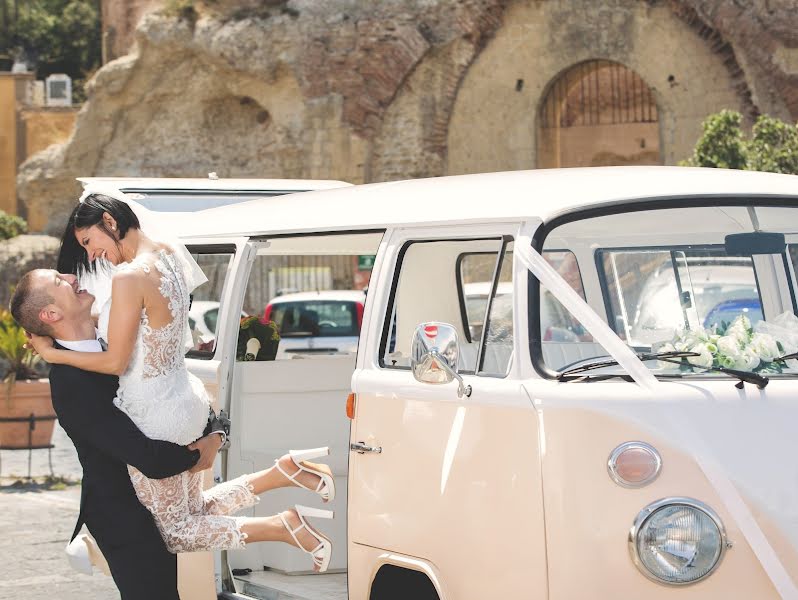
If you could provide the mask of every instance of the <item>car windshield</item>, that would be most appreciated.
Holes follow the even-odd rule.
[[[798,351],[798,318],[795,313],[795,277],[798,254],[798,208],[769,206],[696,206],[687,208],[638,211],[573,221],[554,229],[546,239],[544,247],[572,249],[582,273],[591,268],[596,271],[586,299],[624,341],[637,352],[691,352],[697,355],[671,362],[653,360],[645,363],[659,375],[706,374],[709,367],[722,367],[773,375],[798,373],[798,360],[780,361],[776,358]],[[544,327],[553,312],[568,312],[555,298],[541,302],[541,343],[543,359],[548,368],[559,371],[608,355],[604,348],[583,336],[555,339],[544,337]],[[614,366],[605,372],[614,372],[621,368]]]
[[[277,324],[281,337],[325,337],[358,336],[359,330],[357,303],[350,301],[322,300],[279,302],[273,304],[271,319]]]

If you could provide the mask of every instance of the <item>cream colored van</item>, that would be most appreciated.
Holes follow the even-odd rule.
[[[633,167],[496,173],[344,187],[253,200],[187,214],[176,225],[210,280],[195,293],[195,301],[220,303],[215,336],[188,353],[190,368],[208,384],[232,419],[232,446],[220,457],[219,476],[226,479],[268,466],[287,449],[328,445],[338,488],[333,525],[318,524],[336,545],[330,573],[312,575],[306,555],[287,547],[259,543],[216,557],[216,591],[222,598],[483,600],[488,599],[798,599],[798,316],[798,177],[722,170]],[[237,360],[241,314],[258,316],[279,291],[353,290],[368,287],[357,353],[278,354],[274,360]],[[288,489],[266,494],[250,514],[268,515],[294,502],[312,502],[301,489]],[[650,319],[649,297],[668,318]],[[745,289],[745,302],[729,304],[736,289]],[[735,269],[708,268],[732,260]]]

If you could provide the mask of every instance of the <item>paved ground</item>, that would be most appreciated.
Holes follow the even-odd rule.
[[[78,573],[69,567],[64,550],[78,514],[80,488],[76,485],[67,486],[62,490],[44,490],[31,486],[11,486],[18,478],[9,475],[24,476],[27,472],[27,453],[20,451],[0,451],[2,462],[2,478],[0,482],[0,569],[0,600],[112,600],[120,598],[112,580],[99,572],[89,576]],[[80,478],[81,470],[74,448],[63,430],[57,427],[54,437],[53,464],[55,475],[75,480]],[[48,475],[47,452],[41,450],[33,452],[32,473],[34,477]]]

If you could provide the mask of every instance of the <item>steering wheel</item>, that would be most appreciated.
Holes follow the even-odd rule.
[[[321,327],[330,327],[335,328],[338,326],[335,322],[329,321],[319,321],[318,325]]]

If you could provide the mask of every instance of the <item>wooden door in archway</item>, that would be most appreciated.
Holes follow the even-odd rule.
[[[661,165],[658,111],[652,90],[637,73],[621,64],[604,60],[592,60],[577,64],[567,70],[551,83],[538,113],[538,167],[543,168],[624,165]]]

